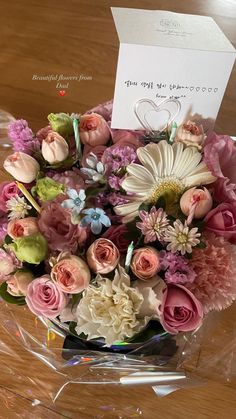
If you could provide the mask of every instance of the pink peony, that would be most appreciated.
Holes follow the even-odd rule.
[[[38,232],[39,231],[37,219],[36,217],[27,217],[22,219],[12,220],[8,223],[7,230],[8,235],[14,239],[16,239],[20,237],[24,237],[29,236]]]
[[[91,268],[93,272],[101,274],[105,274],[110,272],[114,270],[117,265],[119,261],[120,255],[119,251],[115,245],[109,240],[105,238],[100,238],[96,240],[92,244],[87,251],[86,256],[89,267]]]
[[[214,198],[220,202],[224,201],[227,202],[236,201],[236,149],[234,141],[228,136],[223,135],[219,136],[214,133],[210,133],[205,141],[204,150],[204,160],[206,164],[211,171],[213,175],[217,177],[217,179],[214,185]]]
[[[231,305],[236,298],[236,258],[235,247],[222,237],[218,237],[213,233],[209,232],[204,235],[203,239],[206,244],[206,249],[194,249],[192,253],[192,257],[189,261],[190,266],[194,269],[195,273],[197,274],[195,280],[191,283],[186,284],[187,287],[203,305],[204,313],[206,313],[212,310],[221,310],[226,308]]]
[[[236,201],[231,203],[223,203],[219,205],[215,208],[210,211],[206,216],[204,220],[206,224],[206,229],[213,232],[217,235],[222,236],[229,241],[234,244],[236,244]]]
[[[179,332],[185,332],[192,331],[198,328],[202,323],[203,316],[203,312],[201,304],[195,296],[186,288],[182,285],[178,284],[171,284],[164,290],[163,295],[163,299],[159,308],[160,312],[160,319],[161,323],[165,330],[172,334],[176,334]]]
[[[68,298],[58,287],[50,278],[48,275],[45,275],[32,281],[29,285],[27,289],[27,294],[25,299],[28,306],[31,311],[36,315],[41,315],[50,318],[54,318],[58,316],[66,306],[68,302]]]
[[[153,278],[160,270],[159,252],[154,248],[152,247],[144,247],[135,250],[133,256],[131,264],[131,268],[133,272],[137,277],[138,278],[142,280],[147,281]]]
[[[84,260],[76,256],[70,255],[64,257],[56,263],[52,268],[51,275],[52,279],[56,282],[58,286],[63,292],[71,294],[76,294],[81,292],[88,287],[91,276],[88,266]]]
[[[122,254],[126,254],[128,247],[130,242],[125,238],[125,234],[127,234],[128,230],[125,224],[121,224],[123,225],[113,225],[107,229],[105,233],[104,232],[103,237],[113,242],[118,249]]]
[[[15,182],[9,182],[5,181],[7,182],[2,182],[0,185],[0,211],[7,213],[8,209],[7,211],[6,205],[7,201],[16,196],[21,194]]]
[[[86,228],[82,228],[78,225],[73,225],[71,222],[71,214],[69,210],[62,208],[61,203],[63,199],[59,198],[54,200],[45,202],[43,205],[41,214],[38,222],[40,230],[48,242],[49,248],[55,251],[67,251],[76,252],[77,248],[83,246],[87,238],[87,233]]]

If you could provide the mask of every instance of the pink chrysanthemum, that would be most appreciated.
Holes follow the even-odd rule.
[[[167,215],[162,208],[157,209],[154,207],[152,207],[149,213],[146,211],[142,210],[139,212],[139,216],[143,222],[139,222],[135,225],[143,232],[141,233],[145,236],[144,243],[152,242],[157,240],[161,241],[163,240],[165,231],[169,224],[168,222]]]
[[[191,266],[197,274],[195,280],[191,283],[186,284],[187,287],[203,305],[204,313],[207,313],[212,310],[221,310],[226,308],[231,305],[236,298],[236,254],[235,247],[232,245],[222,237],[216,236],[212,232],[204,235],[203,239],[206,244],[206,249],[193,249],[192,258],[189,262]]]

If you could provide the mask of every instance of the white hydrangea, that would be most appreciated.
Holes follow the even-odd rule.
[[[109,346],[113,344],[117,341],[122,341],[126,338],[130,338],[139,332],[149,322],[149,317],[139,317],[140,310],[143,303],[143,297],[139,290],[130,286],[130,277],[120,265],[116,270],[113,281],[107,278],[103,278],[99,274],[96,278],[96,285],[90,284],[88,288],[84,291],[83,296],[78,305],[76,311],[77,325],[75,329],[78,334],[84,333],[90,339],[101,337],[105,337],[105,343]]]

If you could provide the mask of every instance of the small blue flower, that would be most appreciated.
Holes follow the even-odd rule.
[[[79,193],[74,189],[68,189],[67,192],[66,192],[70,199],[68,199],[62,202],[61,206],[66,209],[71,209],[72,211],[72,219],[76,219],[85,206],[85,201],[86,197],[85,192],[82,188]]]
[[[109,218],[104,211],[100,208],[89,208],[91,209],[86,209],[82,211],[85,216],[81,221],[80,225],[82,226],[80,227],[85,227],[91,224],[91,230],[94,234],[98,234],[100,233],[102,229],[102,225],[108,227],[112,226]]]

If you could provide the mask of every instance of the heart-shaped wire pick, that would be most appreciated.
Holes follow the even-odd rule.
[[[167,98],[163,100],[157,104],[152,100],[147,98],[144,98],[137,101],[134,106],[134,112],[138,120],[144,129],[150,134],[154,136],[159,133],[163,132],[168,126],[168,125],[172,123],[178,115],[181,109],[181,105],[180,100]],[[167,115],[167,120],[164,125],[160,129],[156,130],[151,126],[147,119],[151,112],[155,112],[157,113],[165,111]],[[171,111],[171,108],[164,105],[171,104],[176,104],[176,112]],[[143,113],[141,111],[141,105],[144,104],[148,105],[149,109]]]

